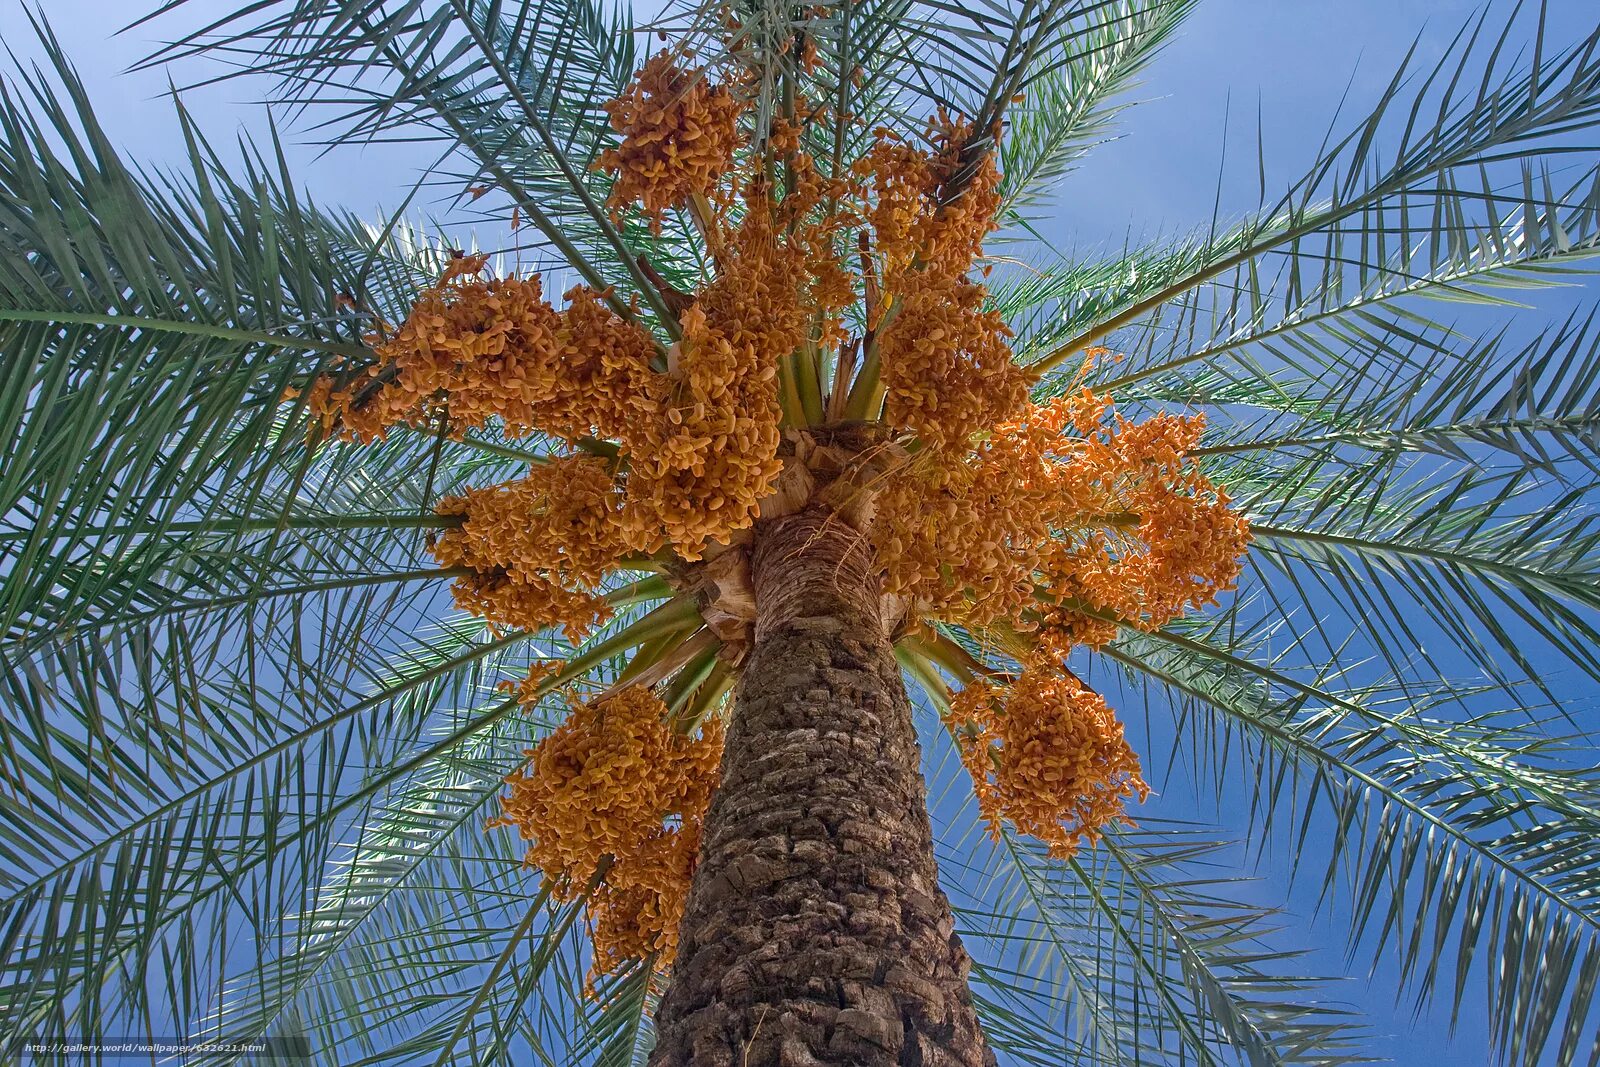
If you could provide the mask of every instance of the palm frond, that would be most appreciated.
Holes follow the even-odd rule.
[[[1192,0],[1159,0],[1100,7],[1087,15],[1084,35],[1069,46],[1065,55],[1041,64],[1041,72],[1029,82],[1024,102],[1009,109],[1009,128],[998,152],[1006,212],[1025,225],[1029,219],[1028,210],[1041,202],[1053,184],[1098,143],[1107,138],[1118,113],[1128,105],[1117,101],[1193,9]]]
[[[1105,846],[1062,861],[1007,829],[996,838],[978,818],[965,771],[946,732],[940,729],[929,742],[928,776],[941,865],[952,893],[963,938],[975,957],[973,988],[997,1052],[1040,1067],[1064,1061],[1125,1064],[1190,1060],[1199,1064],[1337,1064],[1359,1061],[1359,1033],[1346,1012],[1331,1006],[1306,1007],[1321,994],[1322,979],[1295,975],[1289,968],[1300,953],[1274,947],[1275,911],[1241,902],[1235,845],[1200,824],[1148,822],[1115,830]],[[907,641],[898,654],[935,709],[947,707],[948,689],[938,667]],[[965,650],[975,663],[987,657],[973,644]],[[950,632],[954,640],[969,641],[961,631]]]
[[[1294,881],[1320,879],[1319,896],[1337,900],[1352,922],[1352,946],[1363,945],[1375,957],[1393,953],[1406,983],[1423,1003],[1449,985],[1452,1006],[1459,1011],[1475,967],[1488,976],[1497,1046],[1515,1061],[1534,1065],[1554,1038],[1557,1063],[1571,1063],[1596,1010],[1591,985],[1574,979],[1600,966],[1600,918],[1595,915],[1596,873],[1585,844],[1600,813],[1593,784],[1570,762],[1593,742],[1583,735],[1564,742],[1501,713],[1458,722],[1439,717],[1451,694],[1416,702],[1401,688],[1371,685],[1349,688],[1333,667],[1305,678],[1278,663],[1224,650],[1207,636],[1129,635],[1106,649],[1107,657],[1178,698],[1185,735],[1200,743],[1183,747],[1201,774],[1224,775],[1235,762],[1249,774],[1251,821],[1295,847],[1314,833],[1334,845],[1322,871],[1292,864]]]
[[[185,36],[153,57],[151,63],[204,54],[227,61],[237,56],[251,57],[240,73],[267,74],[281,79],[284,100],[301,109],[317,103],[336,112],[316,125],[333,145],[399,136],[410,142],[429,130],[467,170],[450,174],[456,199],[494,188],[508,203],[494,209],[503,222],[514,213],[534,225],[546,250],[600,291],[617,283],[643,299],[659,329],[673,335],[678,324],[640,268],[637,257],[646,254],[664,277],[681,280],[695,267],[694,258],[671,232],[660,238],[639,222],[618,226],[603,207],[610,183],[591,169],[611,132],[601,104],[621,92],[636,63],[631,20],[626,7],[608,9],[592,0],[507,5],[494,0],[449,0],[426,14],[419,3],[351,5],[320,0],[313,3],[255,4]],[[625,318],[635,314],[628,301],[613,293],[606,299]]]
[[[1600,114],[1600,31],[1559,51],[1546,51],[1541,40],[1525,66],[1504,45],[1521,23],[1515,14],[1492,41],[1466,33],[1431,72],[1398,71],[1371,114],[1331,147],[1277,200],[1233,227],[1214,220],[1211,232],[1183,247],[1179,255],[1137,256],[1124,265],[1101,268],[1116,288],[1099,291],[1070,312],[1061,342],[1039,356],[1040,367],[1056,367],[1090,344],[1129,328],[1158,329],[1171,345],[1191,343],[1184,319],[1215,338],[1256,328],[1273,303],[1282,303],[1285,318],[1390,291],[1457,296],[1465,292],[1454,272],[1506,258],[1508,250],[1548,243],[1563,252],[1592,250],[1596,206],[1593,168],[1564,176],[1559,170]],[[1170,304],[1179,310],[1158,328],[1149,318]]]

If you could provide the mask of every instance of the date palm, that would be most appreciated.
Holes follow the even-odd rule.
[[[983,1025],[950,1055],[1018,1063],[1335,1063],[1361,1056],[1361,1031],[1274,946],[1276,917],[1214,871],[1225,841],[1153,805],[1067,859],[1005,826],[987,839],[944,717],[953,688],[1012,671],[1014,649],[980,627],[884,628],[875,563],[801,507],[756,534],[749,655],[727,655],[741,601],[701,560],[631,559],[600,590],[611,617],[591,635],[503,629],[452,611],[432,540],[462,526],[439,498],[514,477],[566,450],[562,440],[417,421],[368,444],[328,437],[290,392],[362,365],[468,239],[316,208],[275,151],[227,164],[184,116],[190,154],[183,174],[147,174],[121,159],[45,28],[51,70],[16,72],[0,98],[0,352],[4,352],[4,630],[2,1003],[8,1042],[184,1032],[235,1043],[302,1033],[328,1062],[639,1062],[683,1061],[703,1030],[684,989],[761,1063],[820,1053],[840,1028],[887,1056],[924,1046],[912,1003],[948,999]],[[1474,338],[1435,318],[1438,297],[1514,310],[1495,290],[1564,280],[1600,245],[1600,38],[1547,40],[1541,11],[1471,23],[1439,66],[1398,72],[1373,113],[1330,141],[1301,180],[1245,218],[1108,259],[1064,260],[1026,240],[1055,180],[1102,138],[1122,92],[1191,8],[1186,0],[958,5],[868,0],[821,8],[746,3],[672,11],[664,25],[712,70],[736,50],[755,129],[809,98],[861,120],[807,125],[805,145],[830,174],[864,157],[879,125],[914,135],[939,108],[971,121],[952,180],[998,163],[1000,220],[988,293],[1041,400],[1088,383],[1130,415],[1203,409],[1207,435],[1193,454],[1249,520],[1254,538],[1237,591],[1219,608],[1073,651],[1076,672],[1149,707],[1145,765],[1189,764],[1196,789],[1248,810],[1250,832],[1308,858],[1285,874],[1350,919],[1353,950],[1397,960],[1401,988],[1456,1012],[1487,1012],[1494,1047],[1514,1062],[1574,1062],[1596,1056],[1598,782],[1591,733],[1600,585],[1594,512],[1600,354],[1587,318]],[[822,795],[814,752],[776,747],[819,722],[876,739],[874,762],[827,767],[857,792],[918,799],[883,861],[897,888],[943,876],[893,920],[949,947],[941,970],[864,979],[893,993],[809,1024],[732,997],[715,953],[693,952],[660,990],[648,959],[586,986],[585,885],[567,893],[526,870],[515,834],[484,830],[510,775],[567,712],[557,690],[604,693],[650,684],[688,720],[730,715],[723,796],[776,802],[787,833]],[[629,16],[581,1],[297,2],[255,4],[171,46],[160,61],[207,53],[282,78],[285,98],[325,109],[335,141],[426,137],[446,151],[433,176],[471,194],[466,211],[546,272],[564,267],[669,352],[682,299],[718,272],[700,212],[612,215],[602,154],[617,141],[601,105],[623,94],[642,60]],[[872,352],[844,345],[791,352],[779,368],[785,428],[822,448],[882,411]],[[760,932],[774,872],[714,808],[683,931],[686,944]],[[859,904],[829,854],[790,859],[837,898],[839,930]],[[533,660],[558,661],[528,701],[495,693]],[[1102,342],[1124,355],[1078,376],[1077,354]],[[923,697],[921,769],[904,681]],[[805,773],[763,780],[775,752]],[[615,458],[614,441],[582,440],[587,455]],[[825,970],[797,944],[786,963]],[[930,838],[919,768],[935,801]],[[829,1062],[863,1062],[859,1040]]]

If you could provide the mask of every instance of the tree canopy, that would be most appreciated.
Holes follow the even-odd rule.
[[[232,1042],[303,1033],[337,1062],[632,1062],[650,1042],[650,966],[596,978],[583,930],[602,871],[537,880],[514,833],[483,830],[529,749],[578,730],[560,694],[616,699],[644,684],[697,729],[729,689],[714,545],[783,488],[777,450],[807,427],[882,422],[905,463],[872,472],[892,590],[933,609],[895,648],[926,700],[936,828],[990,1043],[1009,1062],[1338,1063],[1362,1056],[1362,1031],[1274,931],[1282,918],[1215,865],[1228,844],[1188,812],[1085,810],[1075,825],[1019,804],[1004,743],[1032,707],[1074,707],[1077,725],[1109,722],[1087,683],[1148,701],[1149,769],[1183,763],[1199,788],[1246,812],[1254,836],[1316,858],[1287,876],[1349,917],[1354,959],[1397,958],[1404,995],[1487,1016],[1497,1054],[1528,1065],[1597,1055],[1594,711],[1600,575],[1595,513],[1600,367],[1592,315],[1473,337],[1437,317],[1441,299],[1519,311],[1506,290],[1569,280],[1600,243],[1600,38],[1548,40],[1542,9],[1477,15],[1438,66],[1399,70],[1370,113],[1336,131],[1299,180],[1246,216],[1107,258],[1067,259],[1029,238],[1056,178],[1091,159],[1136,77],[1191,10],[1187,0],[684,5],[650,26],[587,0],[266,0],[186,33],[150,61],[189,71],[205,56],[276,78],[278,100],[332,142],[429,141],[445,154],[433,173],[503,248],[317,207],[275,143],[226,160],[178,106],[190,153],[178,172],[145,171],[118,151],[43,22],[48,68],[13,71],[0,92],[0,421],[6,445],[0,542],[0,811],[0,1000],[19,1040],[180,1031]],[[1130,578],[1130,559],[1023,491],[1091,462],[1115,486],[1080,527],[1166,534],[1215,566],[1201,585]],[[656,389],[748,392],[752,420],[728,429],[650,418]],[[673,185],[638,134],[666,100],[711,133]],[[450,376],[489,349],[438,354],[437,336],[476,339],[515,329],[525,377]],[[760,359],[715,363],[718,345],[764,346],[727,328],[766,315],[776,340]],[[1212,552],[1174,500],[1243,518]],[[1057,678],[1030,674],[1021,632],[1059,634]],[[555,560],[531,513],[603,557]],[[579,282],[559,312],[534,273],[565,269]],[[856,197],[848,182],[871,188],[849,226],[806,227]],[[797,286],[794,322],[759,301],[784,279]],[[1145,784],[1107,740],[1126,801]],[[573,526],[615,510],[618,541]],[[653,29],[689,51],[645,54]]]

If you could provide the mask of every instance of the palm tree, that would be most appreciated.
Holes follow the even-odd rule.
[[[1362,1057],[1364,1032],[1278,945],[1277,911],[1251,904],[1216,833],[1159,805],[1115,817],[1143,785],[1082,679],[1147,706],[1145,768],[1173,762],[1296,858],[1283,877],[1349,920],[1351,951],[1393,963],[1402,992],[1486,1020],[1495,1054],[1522,1064],[1594,1062],[1600,955],[1600,782],[1588,723],[1600,674],[1600,535],[1592,509],[1600,464],[1600,343],[1586,314],[1516,342],[1505,327],[1476,338],[1432,317],[1438,298],[1515,309],[1497,290],[1567,281],[1600,246],[1600,38],[1549,40],[1544,10],[1473,20],[1437,66],[1398,71],[1372,113],[1331,138],[1300,181],[1244,218],[1107,259],[1066,260],[1028,240],[1055,181],[1103,138],[1131,81],[1190,12],[1191,0],[890,0],[683,7],[658,23],[682,52],[661,106],[723,94],[741,146],[714,163],[777,203],[802,195],[806,176],[885,175],[889,129],[925,161],[930,226],[992,198],[985,289],[957,268],[967,323],[1007,323],[1011,363],[967,380],[983,417],[942,439],[966,393],[905,374],[888,338],[921,282],[890,286],[883,227],[824,230],[814,246],[854,273],[834,318],[814,313],[772,365],[773,438],[743,512],[705,534],[706,486],[582,580],[532,584],[578,614],[512,626],[491,602],[512,566],[496,503],[554,470],[567,488],[518,514],[548,535],[585,471],[647,485],[628,410],[557,427],[468,410],[474,384],[442,386],[362,427],[419,350],[413,313],[487,298],[480,267],[526,298],[512,257],[571,274],[609,337],[637,340],[639,382],[683,382],[710,292],[739,305],[734,244],[763,210],[696,193],[636,211],[624,149],[643,36],[627,12],[582,0],[266,0],[185,35],[151,62],[206,55],[280,78],[284,103],[322,108],[330,140],[431,139],[445,151],[434,171],[502,247],[487,262],[397,215],[376,225],[310,203],[277,145],[225,159],[177,106],[190,153],[181,173],[147,173],[122,160],[45,25],[46,70],[17,70],[0,91],[0,424],[3,434],[0,996],[8,1058],[26,1043],[177,1034],[226,1042],[301,1041],[328,1063],[1338,1063]],[[939,529],[887,487],[934,462],[972,471],[1025,435],[1017,411],[1068,411],[1086,387],[1135,422],[1172,410],[1207,414],[1183,464],[1187,489],[1248,520],[1252,540],[1234,591],[1204,613],[1114,607],[1106,587],[1068,593],[1029,565],[1025,604],[986,614],[949,543],[923,576],[874,531]],[[662,757],[607,794],[551,794],[573,821],[615,810],[727,725],[719,788],[709,802],[648,810],[657,840],[705,840],[686,868],[681,919],[623,960],[596,960],[585,934],[619,913],[618,853],[541,878],[497,815],[529,827],[540,759],[638,710]],[[1063,841],[1056,809],[1029,823],[1004,778],[1027,686],[1044,669],[1119,768]],[[1155,537],[1144,514],[1101,510],[1097,546]],[[1076,641],[1065,659],[1034,647],[1061,615]],[[1203,576],[1189,607],[1230,583],[1229,555]],[[896,268],[927,280],[926,246]]]

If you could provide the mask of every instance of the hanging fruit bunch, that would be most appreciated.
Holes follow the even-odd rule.
[[[1005,822],[1047,844],[1050,854],[1064,859],[1075,854],[1082,840],[1096,841],[1103,826],[1122,817],[1124,799],[1144,799],[1149,790],[1140,775],[1139,762],[1124,738],[1122,727],[1102,698],[1069,672],[1042,658],[1028,665],[1010,684],[1001,686],[985,680],[974,681],[955,696],[945,720],[953,727],[963,764],[973,778],[980,814],[997,830]]]
[[[676,950],[677,933],[722,750],[721,720],[707,719],[696,738],[675,732],[666,721],[666,705],[648,689],[630,686],[597,700],[573,703],[567,719],[528,753],[528,767],[507,778],[511,793],[501,798],[502,814],[489,825],[514,827],[531,843],[524,863],[541,871],[557,901],[569,901],[586,892],[594,953],[591,980],[632,960],[652,958],[659,967],[669,966]]]
[[[643,258],[631,297],[579,285],[552,306],[539,276],[490,278],[486,256],[459,256],[417,300],[399,327],[370,337],[371,360],[335,368],[308,384],[301,399],[320,433],[371,442],[400,427],[466,437],[488,426],[555,445],[525,476],[439,501],[448,528],[430,547],[441,565],[463,568],[455,601],[501,633],[561,627],[574,642],[608,620],[619,572],[660,573],[699,613],[690,626],[662,631],[635,650],[634,683],[573,708],[509,781],[500,824],[518,827],[558,900],[585,896],[595,944],[593,976],[671,958],[722,747],[718,708],[750,639],[749,547],[757,520],[820,504],[856,526],[875,548],[894,637],[940,689],[940,670],[964,684],[944,715],[993,833],[1012,827],[1068,857],[1149,792],[1112,710],[1065,665],[1073,648],[1103,646],[1124,629],[1156,629],[1232,587],[1250,531],[1190,456],[1204,427],[1200,418],[1161,414],[1135,423],[1083,383],[1106,350],[1088,349],[1075,379],[1018,363],[1006,323],[989,298],[983,243],[1001,215],[1000,121],[934,113],[917,142],[808,100],[794,83],[775,93],[739,64],[747,33],[722,72],[698,67],[685,49],[655,55],[607,110],[617,141],[596,163],[612,183],[596,226],[623,226],[635,212],[659,236],[669,220],[697,238],[704,275],[691,293],[668,286]],[[804,26],[777,47],[791,57],[795,82],[828,72]],[[1012,671],[978,664],[949,637],[952,627],[1010,660]],[[847,129],[861,133],[855,154],[812,152],[807,146]],[[538,670],[517,691],[523,702],[542,700],[552,685]]]
[[[485,619],[495,630],[537,630],[560,624],[570,639],[579,640],[609,616],[609,607],[598,588],[628,549],[619,523],[620,495],[605,459],[577,453],[532,466],[527,477],[442,499],[436,508],[441,515],[462,517],[463,524],[440,535],[431,550],[441,565],[469,567],[473,573],[456,580],[455,594],[457,605]]]

